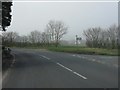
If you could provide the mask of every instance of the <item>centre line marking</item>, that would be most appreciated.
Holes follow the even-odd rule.
[[[43,55],[39,55],[42,57],[49,60],[51,59]]]
[[[58,65],[69,71],[78,76],[84,79],[88,79],[86,77],[70,69],[59,63],[55,63]]]

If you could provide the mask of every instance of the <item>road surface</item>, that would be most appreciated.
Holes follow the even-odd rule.
[[[5,79],[4,79],[2,84],[3,86],[3,88],[118,88],[118,74],[117,57],[105,56],[95,55],[83,55],[73,54],[58,52],[54,52],[43,50],[22,49],[12,49],[12,52],[15,56],[16,63],[14,65],[7,74]]]

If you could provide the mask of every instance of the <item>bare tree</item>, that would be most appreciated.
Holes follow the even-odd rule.
[[[50,39],[49,36],[46,32],[42,32],[42,44],[49,44],[50,43]]]
[[[17,32],[3,32],[2,35],[2,40],[3,44],[7,43],[11,44],[14,43],[16,38],[17,38],[18,34]]]
[[[18,36],[18,38],[16,38],[16,42],[27,43],[29,42],[29,40],[28,36],[22,35],[24,36]]]
[[[58,46],[60,41],[64,34],[65,35],[67,32],[68,28],[62,21],[58,21],[53,20],[49,21],[49,22],[46,27],[47,33],[49,34],[50,38],[50,40],[56,44],[56,48]]]
[[[104,48],[110,48],[115,49],[113,48],[118,48],[119,44],[120,44],[119,41],[120,39],[119,38],[120,32],[119,27],[115,26],[117,25],[113,25],[108,28],[108,29],[94,28],[86,29],[88,30],[84,31],[84,35],[86,36],[86,42],[87,46],[92,47],[102,48],[100,47]]]
[[[117,41],[118,48],[120,48],[120,26],[119,24],[117,31],[118,32],[117,37],[118,38]]]
[[[86,36],[86,44],[90,47],[98,47],[100,42],[99,40],[101,32],[101,28],[100,27],[98,28],[90,28],[84,31],[84,35]]]
[[[40,31],[34,30],[36,31],[32,31],[29,36],[29,41],[32,43],[39,43],[43,40],[41,40],[42,35]]]
[[[113,25],[109,27],[108,31],[109,39],[111,44],[111,48],[116,48],[117,47],[118,37],[118,27],[115,25]]]
[[[4,40],[8,40],[9,42],[13,42],[18,35],[18,33],[16,32],[4,32],[3,31],[2,36]]]
[[[99,47],[106,48],[108,48],[110,44],[108,32],[106,30],[102,30],[99,40]]]
[[[7,33],[3,32],[2,35],[2,42],[5,43],[3,42],[8,41]]]
[[[49,22],[46,26],[46,28],[45,33],[49,35],[49,38],[52,43],[55,39],[55,30],[54,32],[55,26],[55,21],[52,20],[50,21]]]

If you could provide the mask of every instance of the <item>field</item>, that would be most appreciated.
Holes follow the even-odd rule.
[[[115,56],[120,55],[118,52],[118,49],[109,49],[95,48],[90,48],[84,47],[70,46],[61,46],[59,47],[48,47],[47,49],[51,51],[64,52],[72,53],[83,54],[91,54],[102,55],[106,55]]]
[[[39,46],[35,47],[37,46],[32,46],[28,47],[19,47],[20,48],[33,49],[40,50],[38,49],[42,50],[40,49],[45,49],[50,51],[61,52],[74,53],[78,54],[82,54],[97,55],[103,55],[116,56],[120,56],[120,53],[118,51],[120,50],[116,49],[110,49],[96,48],[91,48],[79,46],[57,46],[59,47],[51,46],[45,46],[43,47]],[[18,48],[18,47],[12,47],[14,48]]]

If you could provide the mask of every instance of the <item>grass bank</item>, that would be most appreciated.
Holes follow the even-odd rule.
[[[63,52],[72,53],[83,54],[98,55],[105,55],[114,56],[118,56],[119,55],[120,57],[120,53],[118,53],[118,49],[108,49],[96,48],[92,48],[77,46],[61,46],[57,47],[53,46],[43,46],[45,47],[37,46],[39,47],[34,46],[30,47],[32,46],[28,47],[13,47],[15,48],[19,48],[32,49],[36,49],[37,50],[42,49],[51,50],[49,51]]]
[[[72,53],[83,54],[87,54],[100,55],[105,55],[116,56],[120,55],[120,54],[119,54],[117,49],[109,49],[95,48],[91,48],[83,47],[69,46],[62,46],[58,47],[48,47],[47,49],[51,51],[62,52]]]

